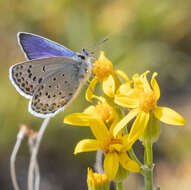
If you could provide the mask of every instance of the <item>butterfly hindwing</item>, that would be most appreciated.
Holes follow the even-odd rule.
[[[76,54],[75,53],[67,48],[57,43],[43,37],[29,33],[21,32],[19,32],[18,35],[18,42],[25,55],[28,60],[35,59],[43,58],[48,57],[63,56],[72,57]]]
[[[70,102],[72,98],[74,98],[81,86],[81,83],[79,75],[79,68],[77,64],[65,64],[63,68],[53,74],[44,80],[41,84],[35,91],[32,98],[31,102],[29,104],[29,111],[34,115],[45,118],[54,116],[57,113],[63,110],[68,103]]]

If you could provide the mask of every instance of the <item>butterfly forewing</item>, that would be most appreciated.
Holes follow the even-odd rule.
[[[27,59],[36,59],[48,57],[63,56],[72,57],[76,54],[74,52],[67,48],[57,43],[43,37],[29,33],[21,32],[19,33],[18,34],[18,42],[25,55]]]
[[[79,69],[79,65],[77,64],[72,63],[68,64],[64,64],[64,67],[53,74],[44,80],[35,91],[33,95],[32,99],[29,105],[29,111],[34,115],[42,117],[53,116],[60,111],[64,109],[64,108],[77,93],[81,85],[80,84]]]

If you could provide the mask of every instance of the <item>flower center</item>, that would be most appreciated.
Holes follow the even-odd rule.
[[[155,107],[156,103],[156,99],[153,92],[145,93],[147,92],[144,92],[140,93],[139,101],[139,105],[140,109],[144,111],[145,112],[151,112]]]
[[[102,102],[104,103],[101,103],[97,105],[96,106],[96,111],[99,116],[101,119],[102,120],[106,122],[109,120],[113,111],[112,107],[107,104],[108,103]]]
[[[105,143],[102,148],[102,150],[103,150],[105,154],[110,153],[117,152],[117,153],[121,152],[122,147],[122,143],[121,139],[117,139],[112,136],[112,137],[109,138]]]

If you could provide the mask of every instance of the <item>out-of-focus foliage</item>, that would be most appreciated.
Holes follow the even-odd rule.
[[[40,126],[42,120],[34,117],[27,112],[28,100],[20,96],[10,82],[8,76],[8,69],[10,65],[20,62],[25,60],[17,44],[16,37],[17,32],[24,31],[38,34],[58,42],[70,48],[75,51],[80,51],[82,47],[87,47],[108,36],[110,40],[96,50],[103,49],[116,68],[125,70],[130,76],[136,72],[143,72],[148,69],[159,72],[159,81],[162,93],[160,104],[168,105],[184,115],[188,122],[186,127],[181,128],[175,127],[175,130],[163,128],[162,132],[163,134],[156,149],[155,161],[164,160],[169,164],[163,164],[164,168],[171,166],[173,170],[178,168],[178,164],[187,164],[189,169],[191,167],[190,162],[185,162],[184,157],[191,157],[190,145],[191,143],[190,137],[191,133],[189,127],[191,123],[190,117],[191,111],[191,101],[189,97],[191,93],[191,21],[190,0],[164,0],[160,1],[148,0],[96,0],[92,1],[88,0],[81,1],[77,0],[35,0],[31,1],[25,0],[0,0],[0,96],[0,166],[1,170],[0,181],[1,189],[12,189],[8,171],[9,165],[8,160],[14,144],[19,125],[24,123],[36,129]],[[53,118],[47,130],[43,140],[39,157],[42,177],[42,185],[43,189],[80,189],[85,189],[85,179],[87,166],[93,165],[94,155],[91,158],[85,154],[74,157],[72,153],[76,142],[90,134],[87,128],[74,128],[71,126],[65,126],[62,122],[64,115],[74,112],[82,111],[85,106],[84,93],[84,88],[82,92],[66,111]],[[28,154],[27,146],[23,145],[22,150],[19,154],[18,160],[19,178],[20,183],[25,186],[27,164]],[[189,189],[190,184],[185,184],[183,188],[174,185],[172,189]],[[159,175],[157,183],[163,180]],[[157,173],[161,175],[165,171]],[[191,175],[188,171],[186,175]],[[169,189],[164,184],[164,188]],[[171,183],[177,183],[176,180]]]

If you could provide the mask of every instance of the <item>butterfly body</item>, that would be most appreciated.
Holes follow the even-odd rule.
[[[60,45],[45,38],[35,35],[27,33],[19,33],[18,38],[19,43],[28,61],[21,63],[16,64],[10,67],[9,72],[10,79],[12,83],[20,94],[29,99],[30,99],[28,111],[37,117],[46,118],[55,116],[59,112],[63,110],[74,98],[78,93],[81,87],[88,78],[90,78],[92,65],[90,61],[91,58],[86,51],[83,50],[81,53],[74,53],[70,50]]]

